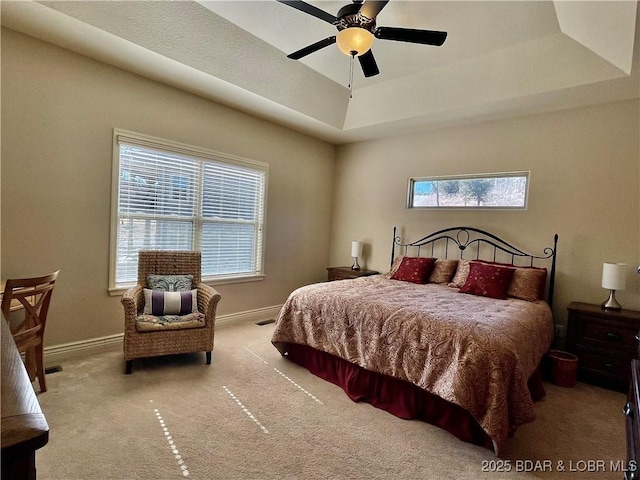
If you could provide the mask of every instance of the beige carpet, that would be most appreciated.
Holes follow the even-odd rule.
[[[134,362],[133,375],[123,375],[123,355],[117,350],[61,362],[63,371],[47,375],[49,391],[38,397],[51,429],[49,443],[37,453],[38,479],[314,479],[503,479],[513,478],[622,479],[622,473],[614,471],[626,457],[624,418],[621,411],[626,395],[582,384],[570,389],[547,384],[547,397],[537,404],[538,420],[517,430],[505,459],[497,459],[491,451],[461,442],[442,430],[422,422],[402,420],[368,405],[351,402],[341,389],[314,376],[280,356],[270,342],[273,325],[240,324],[217,327],[212,366],[205,366],[203,354],[168,357]],[[548,471],[530,471],[535,467]]]

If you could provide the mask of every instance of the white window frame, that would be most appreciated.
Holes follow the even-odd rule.
[[[421,177],[413,177],[408,180],[407,203],[406,207],[409,209],[458,209],[479,210],[483,209],[496,210],[526,210],[528,206],[528,202],[530,181],[530,171],[516,171],[512,172],[502,172],[478,174],[453,175],[447,176]],[[524,204],[520,206],[486,205],[475,205],[471,204],[465,205],[414,205],[415,184],[421,182],[434,182],[457,181],[484,179],[506,178],[509,177],[526,177],[526,185],[524,195]]]
[[[136,281],[121,283],[116,283],[116,270],[118,241],[120,180],[120,144],[123,144],[167,152],[202,162],[213,161],[219,164],[227,164],[256,170],[261,172],[264,178],[262,208],[259,230],[255,248],[252,254],[255,259],[256,271],[248,274],[207,275],[203,272],[201,281],[211,284],[235,283],[261,280],[265,277],[264,272],[264,248],[266,224],[267,192],[269,166],[267,163],[201,148],[195,146],[116,128],[113,133],[112,181],[111,204],[110,258],[109,271],[109,294],[114,295],[122,294],[128,288],[136,284]],[[201,235],[204,222],[198,212],[194,223],[193,250],[201,249]],[[198,189],[202,188],[201,181]]]

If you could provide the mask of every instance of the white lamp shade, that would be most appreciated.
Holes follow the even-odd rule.
[[[356,241],[352,241],[351,248],[351,256],[354,257],[360,257],[362,256],[363,244],[360,242]]]
[[[345,55],[350,56],[355,55],[360,56],[367,52],[371,48],[374,36],[368,31],[363,28],[357,27],[350,27],[342,30],[336,35],[336,42],[339,48]]]
[[[615,290],[624,290],[626,284],[627,264],[621,263],[603,263],[602,282],[602,287],[606,289]]]

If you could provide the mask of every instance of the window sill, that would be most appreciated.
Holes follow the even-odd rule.
[[[258,275],[239,276],[219,277],[215,278],[207,277],[202,277],[202,283],[212,286],[228,284],[234,284],[258,281],[264,280],[266,276],[265,274],[256,274]],[[109,295],[112,296],[120,296],[126,292],[130,288],[137,284],[134,283],[124,285],[108,289]]]

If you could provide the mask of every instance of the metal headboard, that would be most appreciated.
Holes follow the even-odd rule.
[[[394,226],[391,259],[392,264],[396,256],[396,247],[403,249],[402,254],[406,255],[410,248],[415,256],[421,256],[425,249],[430,256],[436,256],[436,251],[441,258],[452,258],[453,254],[449,255],[450,249],[459,254],[459,259],[464,259],[464,252],[470,252],[473,257],[468,259],[499,261],[525,266],[534,266],[534,261],[551,260],[547,302],[551,307],[552,303],[555,281],[556,261],[558,234],[554,234],[553,247],[545,247],[541,255],[527,253],[515,247],[493,234],[474,227],[451,227],[434,232],[411,243],[402,243],[401,237],[397,236],[397,227]]]

